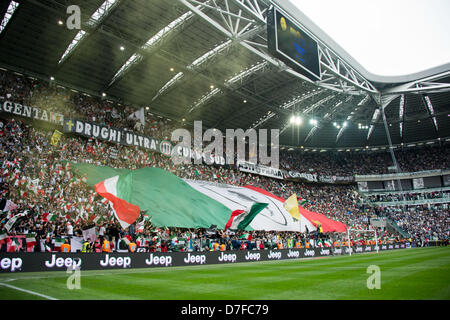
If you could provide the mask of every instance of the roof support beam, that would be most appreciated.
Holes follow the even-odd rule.
[[[285,65],[284,63],[267,53],[267,41],[256,44],[248,39],[250,41],[238,41],[241,45],[278,68],[283,71],[287,72],[294,76],[303,80],[334,91],[360,95],[366,92],[377,94],[378,92],[374,86],[324,44],[319,40],[319,58],[322,69],[322,76],[328,80],[333,80],[337,83],[315,82],[309,79]],[[268,3],[261,0],[231,0],[239,9],[239,17],[243,11],[250,16],[254,21],[254,26],[262,26],[265,32],[267,23],[264,14],[268,7]],[[225,27],[211,16],[204,13],[199,10],[194,10],[194,4],[201,6],[201,2],[194,0],[178,0],[183,4],[229,38],[234,40],[238,40],[229,23],[225,23]],[[215,1],[216,7],[208,6],[220,13],[235,17],[237,15],[230,11],[227,0],[225,1],[226,9],[219,7]]]
[[[385,96],[390,95],[396,95],[408,93],[427,93],[442,92],[446,92],[450,91],[450,83],[443,83],[437,82],[442,79],[450,76],[450,70],[439,74],[418,80],[414,81],[392,88],[382,91],[381,94]]]

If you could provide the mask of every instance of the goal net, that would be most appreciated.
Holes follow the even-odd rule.
[[[363,230],[348,228],[347,231],[347,241],[348,248],[351,248],[352,244],[357,245],[375,245],[376,252],[378,253],[379,251],[378,236],[376,230]],[[350,255],[352,254],[352,250],[350,250]]]

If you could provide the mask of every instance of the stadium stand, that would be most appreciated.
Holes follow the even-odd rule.
[[[294,192],[308,201],[303,206],[357,230],[377,229],[380,242],[399,242],[406,238],[393,229],[375,227],[369,222],[373,218],[382,217],[390,220],[406,233],[418,245],[426,245],[434,240],[448,242],[450,224],[447,204],[411,206],[379,206],[374,203],[404,200],[448,198],[449,191],[361,196],[355,184],[340,185],[294,181],[284,181],[242,172],[233,167],[210,166],[188,164],[176,166],[167,157],[137,148],[111,144],[77,136],[65,135],[56,146],[50,144],[52,130],[2,112],[0,124],[0,190],[2,198],[0,205],[4,212],[1,216],[1,231],[12,217],[23,214],[2,238],[1,251],[59,251],[64,238],[81,237],[84,230],[95,227],[99,239],[92,250],[101,251],[101,240],[110,238],[113,251],[128,250],[128,243],[134,243],[148,251],[184,251],[266,249],[297,246],[328,246],[332,243],[344,244],[346,235],[336,233],[308,232],[303,233],[255,231],[248,232],[211,229],[182,229],[169,226],[156,228],[148,221],[142,229],[134,224],[126,229],[121,229],[107,203],[79,178],[74,176],[65,161],[94,164],[119,168],[137,169],[145,167],[158,167],[171,172],[182,178],[214,181],[240,186],[250,185],[262,188],[285,200]],[[137,121],[128,119],[129,115],[136,111],[130,107],[120,108],[111,102],[7,72],[0,72],[0,103],[9,98],[24,105],[37,105],[51,112],[58,112],[69,118],[82,119],[128,130],[138,130],[161,139],[167,139],[177,125],[160,117],[147,117],[144,129],[136,126]],[[283,169],[328,175],[383,174],[393,164],[388,153],[346,153],[314,154],[284,151],[280,156]],[[426,147],[398,152],[398,160],[404,172],[449,168],[449,147],[445,145],[438,148]],[[16,246],[6,238],[33,235],[30,246]],[[352,241],[363,243],[373,241],[372,235],[359,234]]]

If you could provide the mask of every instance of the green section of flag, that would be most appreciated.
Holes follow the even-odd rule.
[[[268,206],[268,204],[266,203],[254,203],[251,208],[249,212],[239,224],[238,227],[239,230],[245,230],[258,213]]]
[[[5,230],[0,230],[0,240],[4,240],[4,239],[8,238],[7,231]]]
[[[249,239],[250,238],[250,234],[248,233],[243,234],[240,238],[243,239]]]
[[[52,222],[56,220],[57,216],[56,214],[52,214],[48,213],[49,214],[44,214],[44,220],[48,221],[52,221]]]
[[[16,238],[12,238],[11,246],[18,247],[20,246],[20,243],[18,239]]]
[[[93,221],[95,223],[100,223],[106,220],[104,218],[103,216],[96,216]]]
[[[84,164],[71,163],[71,167],[75,174],[82,176],[86,173],[88,178],[87,184],[93,186],[97,183],[120,174],[117,184],[117,197],[137,206],[143,211],[151,212],[152,218],[152,224],[157,227],[166,226],[193,228],[208,228],[212,225],[216,225],[220,228],[224,228],[229,218],[231,211],[226,206],[196,190],[183,180],[168,171],[157,168],[144,168],[137,170],[128,170],[124,169],[118,170],[106,167]]]
[[[65,240],[62,238],[55,238],[54,241],[56,247],[61,246],[63,243],[64,245]]]

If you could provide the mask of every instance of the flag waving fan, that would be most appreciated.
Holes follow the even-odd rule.
[[[133,120],[139,120],[142,125],[144,126],[145,124],[145,112],[143,106],[142,108],[128,116],[128,119]]]
[[[127,201],[131,196],[129,193],[132,175],[130,174],[113,177],[105,180],[95,185],[95,191],[101,196],[112,202],[115,215],[121,225],[124,229],[136,221],[139,216],[140,211],[139,207]]]
[[[254,203],[251,208],[247,211],[241,210],[237,210],[233,211],[229,220],[226,225],[224,230],[227,230],[229,228],[233,230],[244,230],[248,226],[258,213],[269,205],[266,203]]]

